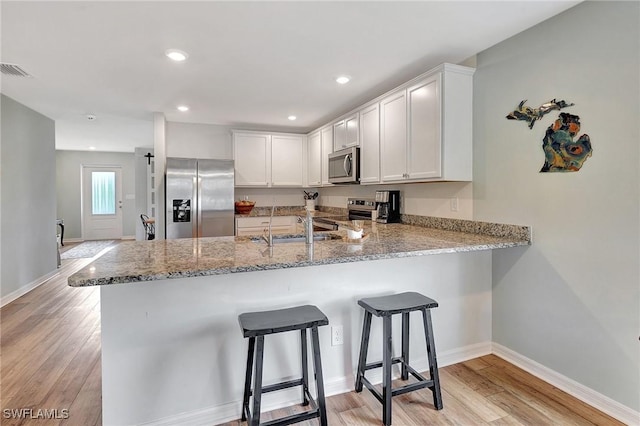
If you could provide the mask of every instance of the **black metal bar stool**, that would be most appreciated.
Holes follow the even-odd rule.
[[[248,426],[266,425],[271,426],[283,426],[319,417],[319,423],[323,426],[327,426],[327,419],[318,333],[318,327],[329,324],[328,318],[316,306],[306,305],[290,308],[270,311],[243,313],[238,318],[244,337],[249,339],[248,351],[242,413],[242,421],[248,420]],[[301,336],[301,348],[302,378],[265,386],[262,383],[264,346],[264,335],[300,330]],[[312,410],[263,423],[260,423],[261,398],[263,393],[285,389],[296,386],[302,386],[302,406],[311,404]],[[307,331],[311,329],[313,360],[317,390],[317,400],[313,399],[309,392],[307,356]],[[255,356],[255,372],[253,390],[251,386],[254,358]],[[253,410],[250,410],[249,400],[253,395]]]
[[[361,299],[357,303],[365,309],[365,313],[360,351],[355,387],[356,392],[361,392],[364,384],[383,405],[383,422],[385,426],[391,425],[391,398],[398,395],[428,387],[433,393],[434,406],[438,410],[443,408],[436,357],[430,310],[439,306],[436,301],[416,292],[407,292],[388,296]],[[409,365],[409,319],[411,311],[422,311],[430,376],[430,380],[426,379]],[[366,360],[370,333],[372,315],[383,318],[383,362],[367,364]],[[402,353],[400,357],[392,358],[392,318],[393,314],[402,314]],[[391,388],[391,366],[396,363],[401,363],[401,380],[408,380],[410,374],[419,381],[395,389]],[[365,376],[365,370],[383,367],[383,390],[382,395]]]

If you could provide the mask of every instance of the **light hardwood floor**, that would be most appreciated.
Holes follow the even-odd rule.
[[[87,264],[91,259],[64,260],[60,273],[29,293],[0,309],[0,425],[68,425],[91,426],[101,424],[100,314],[99,288],[71,288],[66,285],[67,277]],[[393,425],[421,426],[428,424],[469,425],[620,425],[617,421],[499,358],[490,355],[440,369],[444,410],[434,411],[430,390],[423,390],[395,397],[393,401]],[[352,392],[327,398],[329,425],[380,425],[381,406],[366,389],[361,393]],[[35,416],[38,409],[68,409],[69,418],[56,420],[28,420],[6,419],[4,409],[32,409]],[[290,414],[302,408],[296,406],[263,414],[263,420]],[[238,425],[239,421],[225,423],[225,426]],[[316,425],[315,420],[300,425]]]

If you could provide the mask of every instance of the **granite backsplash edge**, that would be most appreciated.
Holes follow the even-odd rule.
[[[526,241],[531,245],[532,239],[532,231],[530,226],[504,224],[460,219],[401,214],[401,222],[405,224],[424,227],[444,230],[461,232],[516,239]]]
[[[519,240],[526,241],[531,245],[532,239],[532,231],[530,226],[504,224],[460,219],[405,214],[401,214],[401,223],[409,225],[452,231],[462,232],[507,238],[513,238]],[[346,217],[349,211],[345,208],[322,206],[316,206],[317,210],[324,213],[339,216]],[[300,211],[304,209],[304,206],[276,206],[276,215],[299,214]],[[265,216],[270,214],[271,209],[268,207],[256,207],[250,216]]]

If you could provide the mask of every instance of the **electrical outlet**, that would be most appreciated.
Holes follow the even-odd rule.
[[[451,211],[456,212],[458,211],[458,197],[454,197],[450,199],[450,207]]]
[[[343,327],[342,325],[338,325],[336,326],[332,326],[331,329],[331,345],[334,346],[343,345]]]

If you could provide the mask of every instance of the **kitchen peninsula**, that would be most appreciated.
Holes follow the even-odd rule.
[[[365,228],[365,238],[359,242],[344,239],[344,231],[334,232],[336,239],[316,242],[310,247],[303,243],[280,243],[269,249],[264,241],[248,237],[228,237],[130,242],[123,242],[69,279],[70,286],[101,286],[103,394],[103,421],[107,424],[215,424],[240,417],[246,344],[238,328],[237,315],[243,312],[278,308],[309,303],[316,305],[328,315],[330,326],[319,330],[327,395],[352,390],[362,316],[356,302],[359,298],[416,290],[436,299],[441,305],[434,313],[434,325],[439,362],[443,366],[491,352],[491,250],[530,245],[530,228],[459,220],[407,216],[402,219],[410,224],[373,224]],[[265,382],[287,380],[299,374],[299,349],[297,339],[287,334],[270,339],[266,347]],[[299,396],[295,390],[276,393],[265,401],[265,409],[294,404]],[[411,356],[419,370],[426,367],[424,344],[411,347]],[[332,346],[330,340],[331,326],[343,326],[345,345]],[[381,357],[379,345],[371,345],[370,359]],[[381,338],[380,324],[373,324],[372,340]],[[414,341],[420,342],[421,327],[413,326]]]

